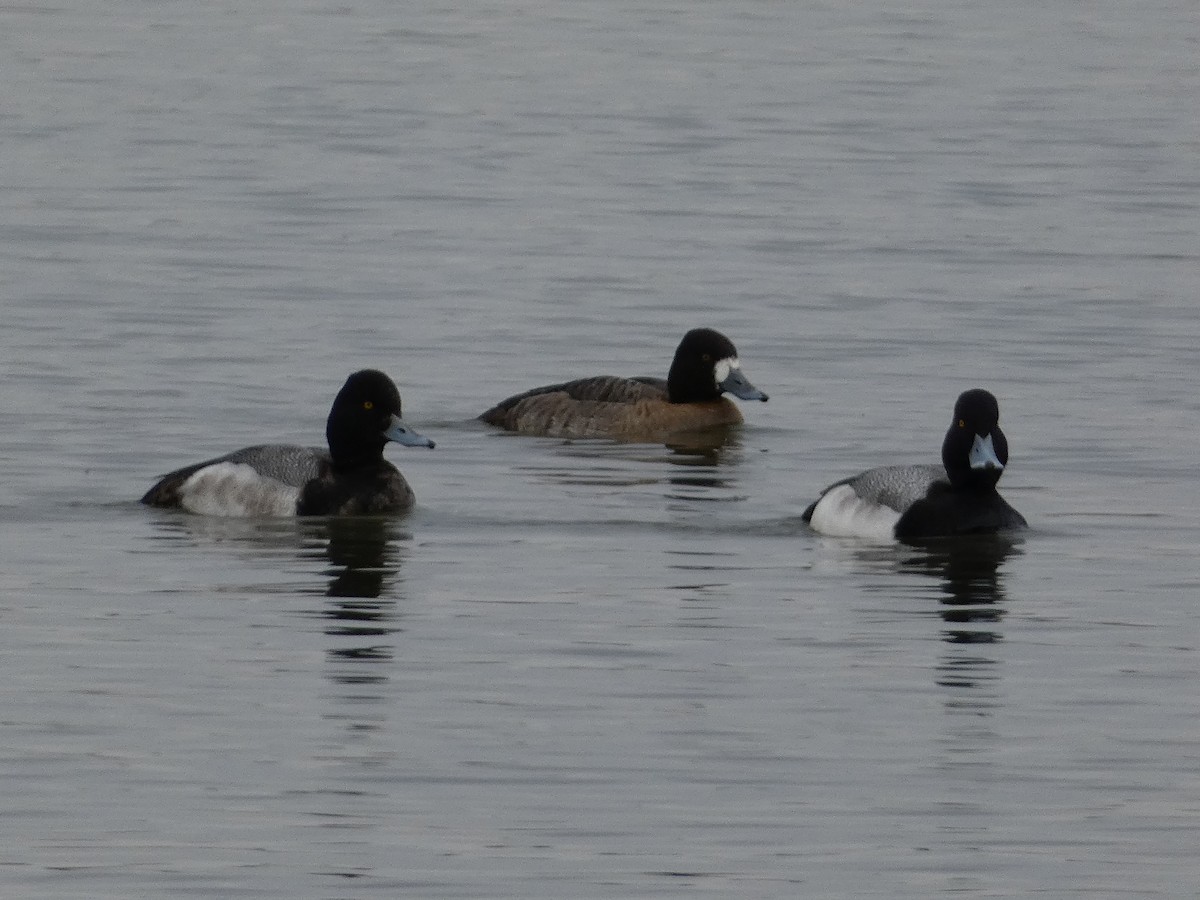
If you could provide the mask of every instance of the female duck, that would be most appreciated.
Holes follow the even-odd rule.
[[[942,446],[943,466],[929,465],[893,466],[872,469],[829,486],[802,516],[816,530],[830,535],[904,539],[986,533],[1027,528],[1026,520],[1001,497],[995,488],[1008,460],[1007,441],[998,424],[998,402],[987,390],[976,389],[963,392],[956,402],[953,419]]]
[[[333,402],[326,426],[328,449],[275,444],[253,446],[167,474],[140,499],[150,506],[178,508],[201,514],[235,516],[342,515],[382,514],[408,509],[414,502],[414,493],[400,472],[383,458],[383,448],[389,440],[408,446],[434,447],[434,442],[408,428],[401,419],[401,399],[395,384],[382,371],[364,370],[351,374]]]
[[[667,378],[598,376],[532,389],[504,400],[479,416],[483,421],[521,434],[571,438],[586,437],[607,437],[630,441],[658,441],[676,433],[740,424],[745,420],[736,405],[722,395],[725,391],[745,400],[767,401],[769,396],[753,386],[741,371],[736,348],[730,340],[715,330],[704,328],[689,331],[678,346]]]

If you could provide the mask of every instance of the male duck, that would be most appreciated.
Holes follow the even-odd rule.
[[[147,505],[182,509],[201,514],[235,516],[342,515],[384,514],[407,509],[414,503],[414,493],[400,472],[383,457],[383,448],[389,440],[408,446],[435,447],[434,442],[407,427],[401,419],[401,397],[390,377],[373,369],[352,373],[336,397],[328,417],[326,431],[328,449],[287,445],[257,445],[168,473],[140,499]]]
[[[998,423],[999,412],[996,398],[986,390],[976,389],[961,393],[955,405],[953,419],[942,446],[943,465],[888,466],[872,469],[829,486],[802,516],[816,530],[830,535],[904,539],[986,533],[1026,528],[1026,520],[1000,496],[995,488],[1008,460],[1007,440]]]

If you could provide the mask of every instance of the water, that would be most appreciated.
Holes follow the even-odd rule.
[[[24,6],[0,10],[1,288],[0,523],[0,771],[5,797],[0,883],[6,897],[456,897],[1179,896],[1195,892],[1200,763],[1195,554],[1200,527],[1193,459],[1197,402],[1196,233],[1200,14],[1192,3],[1056,5],[642,4],[140,4],[118,1],[91,8]],[[318,442],[329,402],[349,371],[370,364],[398,379],[411,423],[438,442],[436,451],[389,449],[419,495],[413,514],[390,522],[226,522],[149,511],[133,502],[160,472],[256,441]],[[818,537],[797,516],[823,485],[873,464],[934,460],[955,395],[971,385],[997,393],[1013,456],[1001,490],[1035,527],[1016,542],[905,549]],[[509,438],[471,421],[490,402],[531,385],[587,374],[663,374],[680,335],[697,324],[725,330],[770,404],[745,404],[748,426],[719,451]]]

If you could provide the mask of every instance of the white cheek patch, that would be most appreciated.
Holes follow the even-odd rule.
[[[215,516],[265,517],[295,516],[299,489],[262,475],[249,465],[227,462],[222,462],[203,468],[188,478],[179,489],[180,505],[193,513]]]
[[[714,369],[715,380],[718,385],[724,382],[728,377],[732,371],[740,369],[740,360],[736,357],[727,357],[716,362]]]

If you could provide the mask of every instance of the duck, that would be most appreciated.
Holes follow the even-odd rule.
[[[335,397],[326,422],[327,448],[278,444],[255,445],[166,474],[140,499],[143,504],[207,515],[248,516],[381,515],[409,509],[416,499],[403,475],[382,455],[388,441],[406,446],[433,448],[436,443],[409,427],[401,418],[401,398],[394,381],[380,370],[366,369],[352,373]]]
[[[996,486],[1008,463],[1008,442],[1000,427],[998,400],[985,389],[973,389],[962,392],[955,403],[952,421],[942,445],[942,465],[899,465],[874,468],[828,486],[801,516],[815,530],[824,534],[888,540],[905,540],[1016,531],[1029,527],[1024,517],[1000,496]]]
[[[768,395],[755,387],[743,373],[735,346],[725,335],[707,327],[687,331],[677,348],[666,379],[646,377],[595,376],[539,387],[508,397],[478,416],[482,421],[518,434],[562,438],[609,438],[631,442],[657,442],[673,434],[742,424],[744,419],[739,407],[722,394],[728,393],[744,400],[768,401]]]

